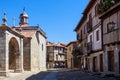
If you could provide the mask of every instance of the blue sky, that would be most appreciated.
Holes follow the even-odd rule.
[[[19,17],[20,13],[22,13],[24,6],[26,11],[26,12],[29,16],[29,25],[33,26],[39,24],[41,28],[45,31],[47,36],[47,40],[51,42],[59,42],[68,43],[73,40],[76,40],[76,35],[74,31],[73,31],[76,26],[78,23],[82,15],[82,13],[89,1],[90,0],[0,0],[0,15],[1,21],[0,19],[0,24],[2,24],[2,20],[3,14],[5,11],[7,15],[7,22],[8,26],[12,26],[12,19],[15,18],[15,25],[19,25]]]

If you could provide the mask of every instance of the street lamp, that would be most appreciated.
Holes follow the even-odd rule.
[[[109,22],[107,25],[107,29],[109,33],[110,32],[114,30],[115,29],[115,25],[116,23],[112,21],[113,22]]]

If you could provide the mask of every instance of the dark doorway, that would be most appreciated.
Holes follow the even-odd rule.
[[[19,67],[19,46],[17,40],[15,38],[11,38],[9,42],[9,70],[14,70],[14,72],[17,68],[18,65]]]
[[[114,72],[114,51],[108,51],[108,71],[110,71]]]
[[[100,71],[103,72],[103,54],[100,54]]]
[[[98,62],[97,57],[93,57],[93,70],[94,72],[98,72],[98,63],[97,65]]]

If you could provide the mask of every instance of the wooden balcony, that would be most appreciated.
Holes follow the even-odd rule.
[[[120,28],[118,29],[116,29],[110,32],[103,35],[103,44],[106,45],[104,44],[109,44],[120,43]]]
[[[53,61],[54,59],[54,55],[53,54],[49,54],[48,56],[47,54],[47,60],[49,61]]]

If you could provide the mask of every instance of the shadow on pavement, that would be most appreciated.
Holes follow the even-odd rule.
[[[26,79],[27,80],[43,80],[47,74],[51,73],[49,72],[43,72],[45,71],[38,73],[31,76]]]

